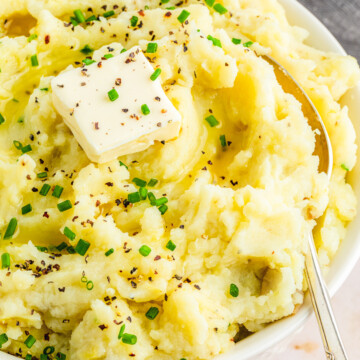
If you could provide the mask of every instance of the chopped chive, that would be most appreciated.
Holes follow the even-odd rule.
[[[345,170],[346,171],[350,171],[348,167],[344,164],[341,164],[341,168]]]
[[[157,316],[159,313],[159,309],[156,307],[150,307],[148,311],[146,312],[145,316],[150,320],[154,320]]]
[[[231,284],[230,287],[230,291],[229,291],[231,296],[234,297],[238,297],[239,293],[239,289],[238,288],[235,284]]]
[[[10,267],[10,254],[8,253],[3,253],[1,257],[2,267],[2,269],[5,269]]]
[[[5,119],[1,113],[0,114],[0,125],[4,123],[5,121]]]
[[[32,55],[30,59],[31,60],[31,64],[34,68],[35,67],[39,65],[38,59],[36,54],[34,55]]]
[[[70,200],[66,200],[58,204],[57,205],[59,211],[62,212],[66,211],[72,208],[72,204],[71,204]]]
[[[81,61],[86,65],[90,65],[96,62],[97,61],[90,59],[86,58]]]
[[[139,248],[139,252],[142,256],[147,257],[151,252],[151,248],[146,245],[143,245]]]
[[[48,355],[54,353],[55,351],[55,347],[53,346],[48,346],[44,348],[43,353],[44,354]]]
[[[130,23],[132,27],[135,27],[137,25],[138,21],[138,17],[134,16],[132,16],[131,20],[130,18]]]
[[[127,170],[128,168],[128,166],[121,161],[119,161],[119,165],[122,166],[124,166]]]
[[[148,186],[150,187],[154,187],[158,182],[158,180],[154,178],[150,179],[150,181],[148,182]]]
[[[63,233],[68,239],[72,241],[76,238],[76,234],[70,229],[67,227],[65,227]]]
[[[252,41],[247,41],[249,42],[245,42],[243,45],[243,46],[248,48],[249,47],[254,44]]]
[[[87,282],[86,285],[87,290],[91,290],[95,287],[94,286],[93,280],[92,282],[91,280]]]
[[[158,78],[161,73],[162,70],[159,68],[157,68],[150,77],[151,80],[154,81]]]
[[[52,196],[58,198],[60,198],[61,195],[64,189],[64,188],[58,185],[56,185],[53,191]]]
[[[111,101],[114,101],[118,99],[119,97],[119,95],[117,91],[115,90],[117,89],[113,89],[108,92],[108,96]]]
[[[31,204],[26,204],[28,205],[23,206],[21,210],[22,215],[24,215],[32,211],[32,207]]]
[[[84,256],[89,248],[90,247],[90,243],[82,239],[80,239],[75,248],[75,250],[79,255]]]
[[[40,354],[40,360],[49,360],[49,358],[47,354]]]
[[[94,15],[91,16],[84,21],[87,22],[96,21],[97,19],[98,18]]]
[[[30,349],[34,344],[36,341],[36,339],[31,335],[29,335],[27,339],[26,339],[24,343],[26,346],[26,347]]]
[[[215,127],[215,126],[219,125],[219,121],[212,115],[210,115],[204,119],[209,123],[209,124],[211,127]]]
[[[220,40],[210,35],[208,35],[207,38],[208,40],[212,41],[213,45],[218,47],[222,48],[222,45]]]
[[[93,49],[87,44],[79,51],[82,53],[86,55],[92,54],[91,53],[95,50]]]
[[[39,193],[40,195],[45,196],[46,196],[51,188],[52,187],[48,184],[44,184],[41,189]]]
[[[226,148],[227,144],[225,135],[220,135],[219,140],[220,138],[220,143],[223,149]]]
[[[74,27],[79,25],[79,24],[76,18],[74,17],[70,17],[70,21],[71,23]]]
[[[46,88],[42,88],[39,90],[47,92],[48,90],[49,92],[49,88],[45,87]]]
[[[4,239],[4,240],[12,238],[16,230],[17,226],[17,220],[16,218],[12,218],[9,223],[7,228],[5,232]]]
[[[8,337],[6,333],[4,333],[0,335],[0,349],[4,343],[5,344],[8,340]]]
[[[17,121],[19,123],[24,123],[25,117],[24,116],[20,116]]]
[[[190,14],[191,13],[186,10],[183,10],[177,18],[180,23],[181,23],[182,25],[189,16]]]
[[[26,153],[32,151],[32,149],[31,145],[27,145],[23,147],[22,148],[21,150],[24,155]]]
[[[137,178],[133,178],[132,181],[134,183],[138,186],[141,187],[145,187],[147,183],[147,182],[141,179]]]
[[[112,54],[106,54],[105,53],[104,58],[107,59],[114,57],[114,55]]]
[[[123,324],[120,329],[120,330],[118,334],[118,339],[121,339],[122,335],[123,336],[125,329],[125,324]]]
[[[169,1],[171,0],[160,0],[162,5],[163,4],[170,2]]]
[[[86,276],[82,276],[81,278],[81,282],[83,283],[87,283],[88,280]]]
[[[126,52],[127,51],[124,47],[122,50],[121,48],[120,54]]]
[[[139,190],[139,192],[141,200],[146,200],[148,191],[145,187],[140,187]]]
[[[166,7],[166,10],[174,10],[177,8],[174,6],[170,6],[172,7]]]
[[[150,9],[148,5],[145,5],[144,9],[147,10],[149,10]]]
[[[243,40],[236,38],[232,38],[232,43],[236,45],[241,44],[241,41]]]
[[[210,7],[212,7],[214,5],[215,1],[216,0],[205,0],[205,3]]]
[[[79,9],[78,9],[73,12],[78,23],[82,23],[85,22],[85,18],[81,10]]]
[[[56,249],[59,251],[61,251],[67,248],[69,246],[64,242],[63,242],[57,246]]]
[[[66,355],[60,352],[59,351],[56,355],[56,360],[66,360]]]
[[[171,240],[170,239],[166,245],[166,248],[172,251],[174,251],[176,248],[176,244]]]
[[[38,35],[36,34],[32,34],[28,37],[27,41],[30,42],[33,40],[37,39],[38,37]]]
[[[105,251],[105,256],[107,256],[107,257],[114,253],[115,250],[113,248],[109,249],[106,253]]]
[[[112,16],[116,14],[115,13],[113,10],[112,10],[105,12],[103,15],[103,17],[107,18]]]
[[[148,193],[148,198],[152,206],[155,202],[156,200],[156,199],[155,195],[151,192]]]
[[[128,201],[131,203],[135,203],[140,201],[141,200],[139,192],[135,192],[128,194]]]
[[[23,147],[21,143],[19,141],[15,140],[14,139],[13,143],[16,149],[21,150]]]
[[[222,4],[218,3],[213,6],[213,7],[215,11],[221,14],[224,14],[228,12],[228,11]]]
[[[40,172],[42,173],[38,173],[37,176],[38,178],[43,179],[41,178],[46,178],[47,176],[47,172]]]
[[[164,204],[165,205],[160,206],[158,209],[162,215],[164,215],[168,209],[168,206]]]
[[[149,42],[147,45],[146,53],[156,53],[158,46],[158,44],[157,43]]]
[[[150,110],[147,104],[143,104],[141,107],[141,112],[142,110],[143,115],[147,115],[150,114]]]
[[[161,197],[163,198],[155,199],[157,200],[153,201],[152,205],[159,206],[160,206],[167,203],[168,201],[169,200],[165,197]]]
[[[37,246],[35,247],[41,252],[47,252],[48,251],[47,247]]]
[[[67,249],[66,249],[69,254],[75,254],[76,252],[73,246],[68,246]]]
[[[25,358],[25,360],[32,360],[32,355],[31,354],[27,354]]]
[[[133,345],[135,345],[137,341],[137,339],[136,335],[124,333],[122,336],[122,342],[126,344]]]

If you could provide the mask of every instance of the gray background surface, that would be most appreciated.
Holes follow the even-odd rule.
[[[350,55],[356,56],[360,63],[360,0],[297,0],[306,7],[329,29]]]

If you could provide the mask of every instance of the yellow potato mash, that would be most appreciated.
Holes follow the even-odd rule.
[[[339,105],[340,97],[359,80],[359,68],[354,58],[325,53],[305,45],[307,31],[288,24],[283,8],[274,0],[177,1],[26,0],[1,0],[0,5],[0,135],[0,350],[27,359],[64,359],[79,360],[102,359],[181,360],[209,359],[234,347],[236,342],[273,321],[292,314],[302,302],[306,284],[304,280],[304,257],[308,233],[313,229],[322,267],[328,266],[346,232],[346,226],[356,213],[356,198],[345,178],[356,162],[355,133],[346,108]],[[179,138],[165,142],[157,142],[146,150],[100,165],[90,162],[52,103],[51,79],[70,66],[84,66],[92,60],[102,61],[138,44],[155,69],[161,68],[160,80],[164,91],[183,118]],[[317,170],[319,159],[314,156],[315,136],[294,97],[284,92],[275,77],[272,66],[259,57],[260,53],[270,53],[299,81],[317,108],[327,128],[334,150],[334,168],[331,180]],[[147,52],[149,42],[158,44],[154,52]]]

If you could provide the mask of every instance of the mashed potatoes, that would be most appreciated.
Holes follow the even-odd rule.
[[[51,358],[116,360],[131,358],[151,360],[208,359],[233,347],[235,342],[273,321],[292,314],[302,300],[306,286],[303,275],[307,233],[314,228],[321,264],[327,266],[345,235],[346,225],[355,215],[356,201],[351,187],[345,182],[346,172],[355,165],[355,133],[346,109],[339,106],[338,99],[359,80],[359,69],[354,58],[323,53],[305,45],[306,31],[289,25],[281,7],[275,0],[224,0],[223,7],[193,0],[186,2],[130,1],[70,0],[2,0],[0,6],[1,30],[4,34],[0,46],[0,217],[2,268],[0,272],[0,337],[3,351],[28,359],[30,354],[39,358],[45,348]],[[102,165],[91,163],[53,107],[50,83],[52,77],[71,65],[78,66],[85,57],[98,60],[107,54],[119,54],[122,49],[138,45],[145,50],[149,41],[158,43],[157,53],[147,54],[154,67],[161,66],[161,83],[169,98],[183,116],[181,135],[176,139]],[[317,171],[318,158],[313,155],[315,137],[301,110],[301,105],[277,83],[272,67],[255,53],[264,51],[270,53],[292,73],[308,93],[323,118],[333,144],[334,166],[331,181]],[[145,180],[156,179],[158,183],[147,187],[157,199],[168,198],[164,214],[146,199],[134,204],[128,202],[128,194],[139,190],[133,178]],[[101,15],[99,20],[73,26],[69,21],[75,9],[81,9],[86,18]],[[220,124],[212,128],[205,119],[212,114]],[[177,19],[185,8],[190,14],[183,24]],[[139,18],[135,27],[131,23],[132,16]]]

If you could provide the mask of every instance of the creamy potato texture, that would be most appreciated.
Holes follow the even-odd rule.
[[[283,8],[274,0],[223,0],[225,11],[217,5],[210,7],[202,1],[168,2],[159,6],[159,1],[41,0],[3,0],[0,4],[1,41],[0,48],[0,226],[1,234],[0,247],[4,268],[0,270],[0,334],[2,338],[2,350],[24,358],[30,354],[39,358],[46,347],[55,347],[49,358],[85,359],[208,359],[235,346],[235,342],[273,321],[292,314],[302,302],[306,286],[303,275],[307,236],[317,223],[315,237],[322,266],[328,266],[346,232],[346,225],[355,215],[356,199],[345,178],[356,162],[355,133],[347,112],[338,102],[342,95],[359,81],[359,69],[354,58],[323,53],[304,44],[307,31],[288,25]],[[85,57],[100,61],[105,54],[119,54],[122,49],[138,45],[145,51],[149,42],[157,42],[156,53],[146,53],[154,68],[161,67],[161,83],[167,95],[182,116],[182,129],[178,138],[102,165],[91,163],[53,107],[50,80],[70,65],[79,66]],[[287,68],[305,89],[321,114],[330,136],[334,152],[334,168],[331,180],[317,170],[318,158],[313,155],[315,136],[302,113],[300,104],[277,83],[272,67],[256,54],[268,52]],[[159,180],[155,186],[146,188],[157,198],[168,198],[167,211],[163,214],[147,199],[133,204],[128,202],[128,194],[139,190],[133,178]],[[100,15],[99,20],[74,26],[68,22],[78,8],[87,17]],[[81,238],[91,245],[84,256],[73,252]],[[3,238],[13,217],[18,226],[10,239]],[[60,212],[57,205],[68,199],[73,206]],[[64,188],[60,198],[52,196],[55,185]],[[219,124],[213,127],[204,119],[214,115]],[[152,250],[147,257],[138,251],[144,244]],[[159,312],[154,319],[147,315],[149,308],[157,308]],[[184,9],[190,14],[182,24],[178,19]],[[32,211],[22,214],[22,207],[31,204]],[[29,349],[28,336],[33,336],[36,341]],[[43,187],[45,183],[51,187],[45,197]],[[139,18],[135,27],[131,22],[132,17]],[[127,336],[117,338],[121,328]],[[86,53],[85,45],[96,51]],[[109,248],[115,251],[106,257]]]

